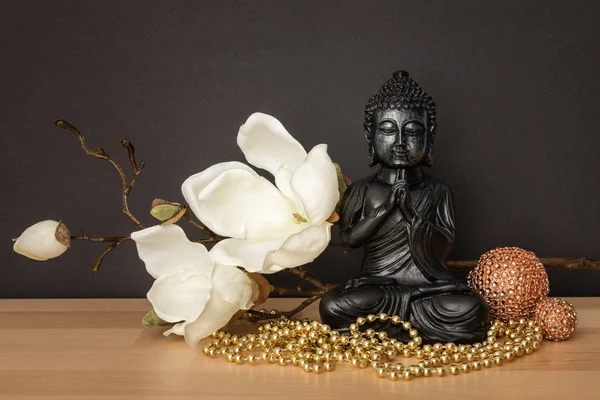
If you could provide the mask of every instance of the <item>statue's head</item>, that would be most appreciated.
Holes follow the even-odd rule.
[[[378,164],[397,169],[422,165],[433,166],[433,142],[436,128],[435,102],[405,71],[398,71],[393,74],[393,78],[387,81],[367,103],[365,109],[365,133],[369,146],[370,166]]]

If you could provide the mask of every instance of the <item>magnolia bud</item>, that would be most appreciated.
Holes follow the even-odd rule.
[[[65,252],[70,246],[70,233],[67,227],[61,222],[50,220],[46,220],[37,223],[26,229],[14,243],[14,251],[29,258],[42,261],[59,256]]]

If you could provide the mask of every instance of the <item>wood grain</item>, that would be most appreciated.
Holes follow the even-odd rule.
[[[570,298],[579,314],[579,327],[572,338],[562,343],[544,342],[539,351],[533,355],[499,367],[455,377],[421,379],[393,382],[375,377],[374,371],[357,369],[340,364],[334,372],[319,375],[307,374],[295,367],[281,367],[276,365],[240,366],[228,363],[223,359],[211,359],[188,347],[180,337],[162,337],[163,327],[144,329],[139,322],[150,306],[145,299],[76,300],[0,300],[0,398],[14,400],[45,399],[53,400],[64,399],[227,399],[305,399],[318,398],[337,399],[374,398],[413,399],[520,398],[524,397],[546,399],[581,398],[600,398],[599,362],[600,348],[600,298]],[[287,309],[302,301],[298,299],[271,299],[264,307]],[[239,321],[230,330],[240,333],[252,331],[253,325]],[[299,316],[317,318],[317,307],[313,304]]]

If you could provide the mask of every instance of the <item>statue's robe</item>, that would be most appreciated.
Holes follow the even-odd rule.
[[[426,343],[441,341],[452,341],[458,343],[484,339],[489,326],[489,309],[481,297],[473,292],[464,284],[456,280],[444,265],[454,239],[454,218],[451,192],[445,183],[424,175],[421,181],[409,187],[412,204],[416,212],[414,220],[409,225],[398,208],[394,210],[364,245],[364,259],[360,277],[375,281],[364,286],[346,289],[342,286],[328,293],[321,301],[320,309],[322,321],[343,332],[359,317],[371,314],[386,313],[391,316],[398,315],[405,321],[409,321],[420,333]],[[339,222],[340,232],[351,229],[353,225],[372,213],[385,196],[368,195],[374,191],[389,191],[389,183],[381,182],[374,176],[352,184],[345,193],[342,203]],[[372,328],[386,330],[390,336],[403,340],[409,339],[406,332],[388,322],[384,323],[379,322]],[[388,281],[381,285],[381,279]]]

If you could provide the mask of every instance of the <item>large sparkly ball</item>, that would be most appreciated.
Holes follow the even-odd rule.
[[[543,265],[534,253],[517,247],[506,247],[495,249],[487,252],[481,256],[476,267],[469,273],[468,284],[472,289],[481,295],[490,307],[491,318],[506,322],[510,320],[518,320],[522,318],[529,318],[533,315],[536,304],[546,297],[549,291],[549,283],[547,274]]]
[[[547,339],[557,341],[561,341],[567,339],[575,330],[577,323],[577,314],[574,308],[571,304],[560,298],[548,298],[537,304],[534,316],[535,321],[542,329],[542,335]]]

